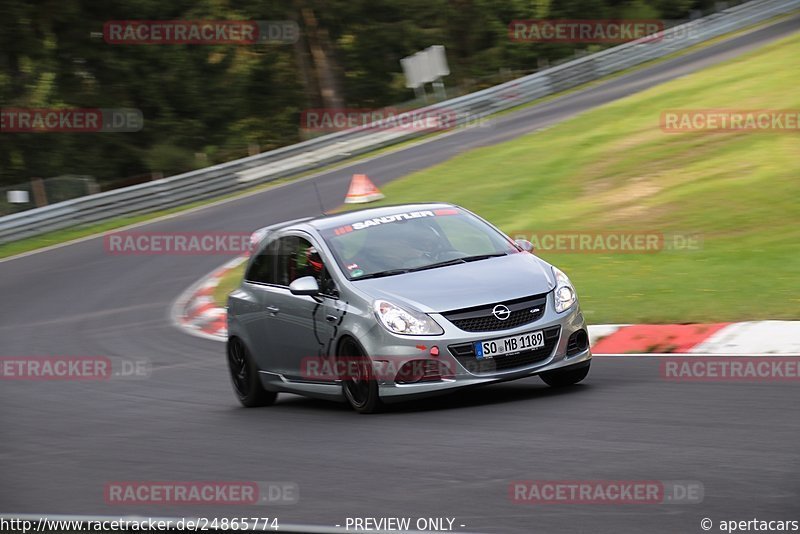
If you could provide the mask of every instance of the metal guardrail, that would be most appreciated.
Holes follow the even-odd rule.
[[[83,197],[2,217],[0,221],[0,244],[38,235],[51,231],[127,216],[171,208],[237,191],[258,184],[305,172],[428,133],[424,130],[400,129],[384,129],[366,126],[334,133],[257,155],[146,183]],[[659,39],[646,38],[617,46],[508,82],[407,113],[433,113],[456,114],[455,126],[459,127],[481,118],[664,56],[716,37],[800,8],[800,0],[754,0],[664,31]]]

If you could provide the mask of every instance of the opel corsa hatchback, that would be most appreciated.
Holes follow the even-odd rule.
[[[345,401],[360,413],[377,412],[385,402],[443,393],[460,388],[539,375],[549,386],[576,384],[588,375],[591,356],[587,331],[574,287],[562,271],[533,255],[529,241],[514,241],[485,220],[458,206],[437,203],[383,207],[287,222],[260,229],[254,235],[255,246],[240,286],[229,295],[227,357],[235,391],[243,406],[261,406],[273,403],[279,391]]]

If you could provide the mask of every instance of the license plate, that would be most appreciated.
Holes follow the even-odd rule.
[[[540,348],[544,346],[544,336],[543,331],[537,331],[493,340],[474,342],[476,358],[480,359],[518,353],[522,351],[530,350]]]

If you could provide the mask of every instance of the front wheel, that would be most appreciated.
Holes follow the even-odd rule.
[[[277,393],[265,390],[259,378],[257,366],[244,343],[239,338],[230,338],[227,345],[227,360],[235,394],[242,405],[246,407],[254,407],[265,406],[273,404],[277,397]]]
[[[587,362],[552,371],[546,372],[539,375],[545,383],[552,387],[563,387],[576,384],[585,379],[589,372],[590,368],[590,361]]]
[[[380,412],[383,406],[379,397],[378,386],[373,372],[371,360],[354,340],[347,339],[342,342],[339,353],[339,358],[345,362],[344,368],[347,369],[346,375],[342,377],[343,394],[353,409],[363,414]]]

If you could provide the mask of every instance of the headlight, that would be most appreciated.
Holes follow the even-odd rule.
[[[442,328],[432,319],[427,315],[422,313],[410,311],[395,305],[390,302],[383,300],[376,300],[373,305],[374,312],[383,326],[389,331],[397,334],[412,335],[439,335],[443,333]]]
[[[556,279],[556,287],[554,293],[555,307],[555,311],[559,313],[563,312],[570,308],[577,300],[577,296],[575,290],[566,274],[554,266],[552,269]]]

